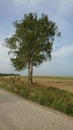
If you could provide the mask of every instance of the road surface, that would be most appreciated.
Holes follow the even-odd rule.
[[[73,130],[73,118],[72,118],[61,113],[55,111],[51,109],[38,105],[35,103],[33,103],[15,95],[4,90],[0,89],[0,130]]]

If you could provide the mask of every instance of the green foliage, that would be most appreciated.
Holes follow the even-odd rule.
[[[17,78],[9,78],[11,79],[5,78],[7,79],[3,78],[0,78],[0,87],[3,88],[4,88],[17,94],[27,99],[29,99],[38,103],[42,105],[49,106],[51,108],[55,109],[64,113],[68,115],[73,116],[73,94],[63,90],[60,90],[56,88],[51,87],[47,88],[41,86],[37,84],[34,84],[32,88],[25,80],[23,82],[20,77],[15,77]]]
[[[6,47],[10,48],[10,53],[12,53],[14,54],[12,58],[11,59],[13,66],[17,69],[15,70],[19,70],[19,71],[23,69],[28,68],[28,67],[30,63],[31,62],[32,62],[32,66],[37,66],[41,64],[42,62],[47,60],[47,59],[51,60],[51,57],[52,47],[55,35],[57,34],[57,37],[60,33],[58,32],[58,28],[54,22],[49,20],[48,16],[44,14],[41,15],[41,18],[39,18],[38,19],[37,14],[28,13],[30,14],[25,14],[23,19],[20,21],[16,21],[14,22],[15,32],[11,37],[6,39],[5,42]]]

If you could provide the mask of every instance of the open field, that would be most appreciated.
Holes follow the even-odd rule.
[[[66,77],[54,76],[46,77],[42,76],[41,78],[41,76],[39,77],[35,76],[37,77],[34,77],[34,82],[36,82],[41,85],[47,87],[53,87],[58,88],[62,90],[65,90],[69,92],[73,93],[73,77]]]

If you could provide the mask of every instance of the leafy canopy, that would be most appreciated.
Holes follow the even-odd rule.
[[[58,28],[54,22],[49,20],[48,16],[44,14],[41,15],[41,18],[38,18],[37,14],[36,14],[28,13],[30,14],[25,14],[23,19],[20,21],[16,21],[14,22],[15,32],[11,37],[6,39],[5,42],[5,43],[8,48],[10,48],[10,53],[12,53],[14,54],[12,58],[11,59],[12,62],[14,67],[17,69],[15,70],[19,70],[19,71],[23,69],[28,68],[28,65],[31,61],[33,66],[37,66],[41,64],[43,61],[47,61],[47,59],[51,60],[52,45],[53,45],[54,38],[56,34],[59,35],[60,33],[58,32]]]

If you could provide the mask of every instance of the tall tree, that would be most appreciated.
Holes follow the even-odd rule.
[[[54,22],[49,20],[48,16],[44,14],[41,15],[41,18],[38,18],[37,14],[29,13],[30,14],[25,14],[23,19],[20,21],[16,21],[14,22],[15,32],[10,38],[6,38],[5,41],[5,43],[6,47],[10,48],[10,53],[13,53],[13,57],[11,59],[12,63],[16,70],[20,71],[26,69],[24,68],[28,68],[28,79],[31,85],[32,83],[33,67],[33,66],[37,66],[36,67],[42,63],[44,62],[42,61],[47,61],[47,59],[51,60],[51,55],[53,43],[55,35],[59,36],[58,28]]]

